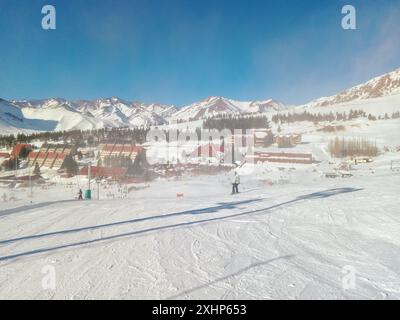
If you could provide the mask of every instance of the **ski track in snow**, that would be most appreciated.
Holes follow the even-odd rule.
[[[91,299],[112,298],[135,299],[309,299],[400,299],[400,252],[398,187],[400,176],[383,173],[370,176],[339,180],[306,181],[302,184],[288,184],[262,188],[257,183],[243,182],[246,187],[238,196],[228,196],[229,185],[223,187],[222,177],[194,178],[184,182],[170,182],[166,193],[164,184],[154,184],[150,188],[136,192],[129,199],[85,202],[56,202],[43,206],[7,209],[0,213],[0,298],[69,299]],[[56,273],[56,291],[44,290],[41,285],[43,275],[42,268],[47,265],[55,266]],[[343,290],[342,285],[342,267],[352,265],[357,272],[356,289]],[[184,188],[185,198],[176,200],[175,193]]]

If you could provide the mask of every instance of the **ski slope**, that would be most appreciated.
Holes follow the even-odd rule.
[[[269,186],[264,180],[273,176],[272,172],[253,174],[242,173],[241,194],[230,196],[230,178],[228,174],[206,177],[187,177],[182,180],[156,181],[148,188],[131,193],[127,199],[80,201],[71,200],[71,193],[57,189],[41,191],[33,201],[1,204],[0,217],[0,299],[28,298],[39,299],[107,299],[111,298],[134,299],[400,299],[400,271],[399,194],[400,176],[381,164],[375,173],[361,172],[348,179],[325,179],[317,170],[299,169],[288,177],[276,177],[280,182]],[[52,290],[42,288],[43,271],[45,266],[53,266],[56,273],[56,289]],[[355,288],[344,290],[342,283],[345,266],[351,266],[356,272]],[[185,193],[183,198],[176,198],[176,192]]]

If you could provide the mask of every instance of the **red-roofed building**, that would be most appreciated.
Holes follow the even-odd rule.
[[[40,153],[36,151],[32,151],[28,154],[28,158],[29,164],[33,165],[36,161],[37,157],[39,154]]]
[[[39,167],[45,167],[51,169],[57,169],[55,170],[61,169],[63,165],[66,158],[72,153],[73,147],[69,145],[59,144],[44,144],[38,152],[32,151],[28,154],[29,165],[33,166],[37,163]]]
[[[197,147],[197,148],[192,154],[193,157],[217,157],[222,156],[220,155],[224,153],[224,147],[221,143],[221,145],[212,144],[210,143],[208,144],[204,144]]]
[[[144,158],[145,156],[145,149],[143,147],[139,146],[131,146],[130,149],[131,152],[130,157],[130,159],[131,157],[133,164],[139,155],[143,155]]]
[[[298,153],[290,152],[292,153],[280,152],[256,152],[252,155],[247,155],[246,160],[253,163],[264,162],[289,163],[296,164],[294,163],[301,164],[313,164],[313,157],[311,153]]]
[[[302,139],[302,135],[300,134],[289,134],[285,135],[278,135],[274,137],[274,141],[278,144],[278,147],[282,148],[289,147],[293,147],[298,144],[301,143]]]
[[[58,155],[56,152],[48,152],[45,160],[42,165],[43,166],[48,168],[52,168],[53,164],[55,161]]]
[[[53,163],[52,168],[53,169],[61,169],[61,168],[63,165],[65,160],[69,154],[63,153],[59,153],[58,152],[57,157]]]
[[[106,144],[101,147],[100,156],[102,160],[106,157],[111,155],[112,152],[114,147],[114,144]]]
[[[12,158],[18,157],[17,158],[21,157],[23,151],[27,149],[28,150],[32,150],[32,146],[29,144],[16,144],[12,150],[11,155]]]
[[[254,145],[257,147],[267,147],[273,144],[274,142],[274,137],[271,130],[269,129],[255,129],[253,130],[254,134]]]
[[[37,162],[40,168],[42,166],[46,159],[47,155],[47,153],[45,152],[40,151],[37,156],[35,162]]]
[[[134,145],[126,144],[106,144],[101,147],[100,156],[101,159],[103,160],[108,157],[130,157],[133,163],[134,163],[138,155],[143,155],[145,154],[145,150],[143,147]]]
[[[111,177],[115,179],[120,179],[125,177],[127,173],[128,169],[123,167],[117,167],[113,168],[109,167],[93,166],[92,165],[90,169],[91,177]],[[80,174],[83,175],[88,175],[88,167],[86,166],[80,170]]]

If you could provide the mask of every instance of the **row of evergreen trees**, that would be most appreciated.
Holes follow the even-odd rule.
[[[235,129],[240,129],[244,130],[249,129],[266,128],[270,128],[270,124],[267,115],[250,116],[242,115],[239,116],[227,115],[222,117],[214,118],[210,118],[206,119],[203,123],[203,129],[216,129],[218,130],[229,129],[233,131]]]
[[[101,143],[109,143],[118,141],[118,143],[137,143],[139,144],[145,142],[147,131],[148,133],[149,128],[101,128],[103,129],[85,130],[57,131],[53,132],[42,132],[27,134],[20,133],[16,135],[0,135],[0,147],[6,147],[10,148],[17,143],[30,143],[34,141],[61,142],[78,146],[96,146]]]
[[[293,112],[273,115],[271,119],[275,124],[282,123],[290,123],[297,122],[308,121],[316,123],[321,122],[344,121],[360,118],[368,118],[369,121],[382,120],[395,119],[400,118],[400,112],[395,112],[390,115],[386,113],[377,117],[371,114],[367,114],[364,110],[350,110],[350,113],[343,112],[339,112],[333,113],[333,112],[321,114],[322,113],[313,113],[306,111],[299,113]]]
[[[136,128],[127,128],[105,128],[90,130],[80,130],[45,132],[40,132],[28,134],[20,133],[16,135],[0,135],[0,147],[5,147],[10,148],[17,143],[30,143],[34,141],[61,142],[79,147],[86,146],[97,146],[101,143],[111,143],[115,142],[122,143],[135,143],[140,144],[145,142],[147,133],[150,129],[146,127]],[[350,110],[349,113],[332,112],[324,114],[318,113],[316,114],[305,111],[301,113],[286,113],[273,115],[271,120],[276,124],[287,123],[291,123],[301,121],[320,122],[325,121],[329,122],[336,121],[344,121],[359,118],[367,118],[371,121],[385,119],[395,119],[400,118],[400,112],[398,111],[391,114],[386,113],[382,116],[377,117],[360,110]],[[203,123],[203,129],[215,129],[219,130],[228,129],[232,130],[237,129],[270,128],[270,123],[267,115],[234,115],[230,114],[216,117],[207,118]],[[200,128],[196,128],[196,132],[199,138],[201,137]],[[165,131],[166,136],[168,137],[168,131]]]

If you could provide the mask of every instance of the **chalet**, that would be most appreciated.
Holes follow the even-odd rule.
[[[52,152],[48,152],[46,157],[42,165],[44,167],[48,168],[52,168],[54,163],[58,156],[58,155],[59,154],[54,151],[50,151]]]
[[[274,138],[274,143],[278,144],[278,147],[281,148],[288,148],[293,147],[298,144],[301,143],[302,139],[302,138],[301,134],[289,134],[285,135],[276,135]]]
[[[33,149],[31,145],[29,144],[16,144],[13,148],[11,152],[11,158],[15,158],[26,157],[29,152],[29,151]]]
[[[39,151],[42,152],[50,153],[53,152],[62,153],[67,155],[72,154],[70,155],[75,155],[77,151],[75,147],[71,145],[65,144],[50,144],[44,143],[46,144],[43,144]]]
[[[32,166],[36,165],[36,163],[40,166],[38,167],[42,166],[42,165],[45,160],[46,156],[46,152],[38,151],[31,151],[28,156],[28,163]]]
[[[254,163],[263,162],[287,163],[298,164],[313,164],[313,157],[311,153],[297,153],[275,152],[254,152],[254,155],[246,155],[246,161]]]
[[[100,158],[103,163],[105,159],[108,158],[126,157],[131,159],[134,165],[140,158],[145,159],[145,149],[141,146],[126,144],[102,144],[100,152]]]
[[[105,159],[103,158],[110,156],[112,152],[115,145],[116,144],[104,144],[100,145],[100,157],[103,161]]]
[[[254,143],[255,147],[267,147],[273,144],[274,142],[274,137],[272,131],[269,129],[254,129]]]
[[[56,158],[53,163],[51,168],[59,169],[63,167],[64,164],[67,157],[70,156],[68,153],[58,153]]]
[[[29,165],[34,166],[37,164],[41,167],[58,170],[62,168],[67,157],[71,155],[77,151],[73,146],[64,144],[43,144],[39,151],[31,151],[28,156]]]
[[[125,177],[128,171],[128,168],[118,167],[113,167],[115,168],[110,167],[96,166],[91,166],[90,169],[90,173],[91,177],[97,177],[101,178],[110,177],[114,179],[119,180]],[[80,175],[88,175],[89,169],[87,165],[80,170]]]
[[[216,157],[214,158],[222,157],[224,153],[224,145],[222,144],[220,145],[209,143],[208,144],[204,144],[199,146],[192,152],[191,156],[194,157]]]

